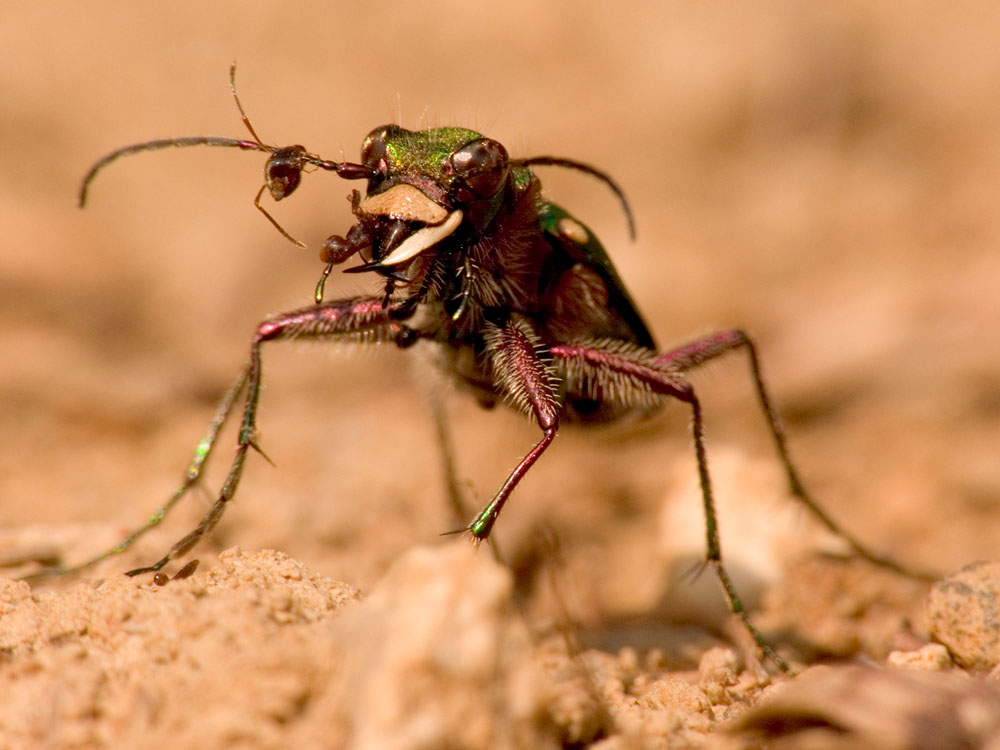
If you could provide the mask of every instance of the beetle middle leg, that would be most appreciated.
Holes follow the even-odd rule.
[[[359,297],[331,302],[271,317],[259,324],[251,345],[250,357],[243,376],[231,393],[233,402],[246,387],[246,400],[239,432],[236,454],[219,495],[195,529],[176,542],[165,556],[152,565],[128,571],[127,575],[133,576],[162,569],[172,559],[188,552],[217,524],[236,491],[242,476],[248,452],[252,448],[261,452],[256,442],[258,408],[261,383],[261,345],[267,341],[295,338],[320,338],[353,337],[363,341],[393,341],[402,346],[408,346],[416,341],[413,331],[397,321],[400,304],[384,307],[382,297]],[[225,410],[221,408],[196,456],[198,475],[214,443],[219,430],[229,414],[233,404],[224,402]],[[178,490],[179,496],[196,480],[197,475]]]
[[[455,523],[463,523],[467,514],[467,510],[459,483],[456,469],[453,443],[447,423],[446,407],[443,394],[437,389],[429,388],[428,399],[441,461],[442,476],[450,510]]]
[[[436,389],[430,387],[428,396],[441,462],[442,477],[450,510],[456,525],[465,523],[468,515],[468,511],[459,482],[455,458],[454,447],[447,421],[446,408],[443,395]],[[495,535],[491,535],[488,540],[494,558],[500,565],[507,565]],[[444,532],[448,534],[465,532],[466,528],[461,528],[455,532]]]

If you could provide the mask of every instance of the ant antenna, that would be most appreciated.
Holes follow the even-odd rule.
[[[264,148],[270,149],[271,147],[265,146],[253,127],[250,120],[243,107],[237,91],[235,76],[237,67],[237,63],[234,59],[230,69],[230,86],[233,97],[244,124],[256,143]]]
[[[279,223],[262,205],[260,201],[265,189],[269,190],[275,201],[279,201],[297,188],[305,164],[304,159],[307,153],[303,146],[294,146],[278,148],[265,144],[257,134],[241,103],[237,90],[235,78],[237,64],[234,60],[230,69],[230,88],[243,123],[256,143],[264,150],[271,154],[265,166],[265,182],[258,191],[254,199],[254,205],[283,236],[297,246],[304,249],[308,246],[294,237],[283,228]]]
[[[91,167],[82,181],[78,196],[78,204],[81,208],[85,206],[90,185],[100,171],[119,158],[141,152],[170,148],[206,145],[264,152],[269,154],[265,169],[265,183],[254,197],[254,205],[285,238],[302,248],[307,246],[293,237],[267,212],[260,202],[265,189],[269,191],[275,201],[280,201],[295,191],[300,183],[302,173],[307,166],[334,172],[343,179],[371,179],[375,174],[375,170],[362,164],[324,160],[310,153],[301,145],[277,147],[264,144],[254,129],[240,101],[235,84],[236,63],[234,61],[230,70],[230,87],[242,120],[253,140],[236,139],[218,136],[194,136],[160,139],[123,147],[104,156]]]

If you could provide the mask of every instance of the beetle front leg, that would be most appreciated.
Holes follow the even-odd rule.
[[[505,503],[520,481],[551,443],[557,432],[560,403],[556,394],[555,381],[556,377],[552,368],[539,354],[540,344],[531,324],[525,319],[514,316],[502,327],[490,325],[486,337],[495,382],[514,403],[533,417],[543,432],[543,437],[518,464],[492,499],[467,528],[477,540],[487,539]]]
[[[236,452],[229,472],[218,497],[196,528],[175,543],[165,556],[152,565],[128,571],[129,577],[160,570],[172,559],[188,552],[217,524],[236,491],[243,473],[249,448],[262,452],[256,442],[257,419],[261,382],[261,345],[267,341],[294,338],[327,339],[354,335],[364,341],[393,341],[404,347],[416,341],[412,331],[394,319],[399,305],[383,308],[381,297],[361,297],[332,302],[272,317],[259,324],[251,345],[250,357],[245,374],[231,394],[234,400],[245,385],[247,392]],[[232,405],[224,402],[225,410],[220,407],[219,414],[199,448],[189,474],[196,468],[198,474]],[[196,475],[177,492],[181,495],[197,479]]]
[[[204,436],[198,445],[185,473],[183,482],[163,505],[151,514],[145,523],[130,533],[115,546],[96,556],[82,563],[67,567],[59,566],[43,568],[35,573],[25,576],[25,580],[35,580],[50,576],[71,575],[87,569],[112,556],[122,554],[134,545],[139,538],[161,523],[169,512],[201,478],[204,467],[212,453],[217,441],[218,435],[230,416],[233,407],[245,388],[250,368],[245,365],[238,380],[227,392],[218,404],[215,414]]]
[[[488,538],[503,506],[519,482],[552,441],[556,435],[557,425],[552,425],[544,429],[543,437],[510,474],[504,484],[497,492],[489,503],[477,516],[468,529],[479,542]]]

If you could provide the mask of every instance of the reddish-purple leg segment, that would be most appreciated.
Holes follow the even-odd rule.
[[[497,328],[491,339],[491,363],[496,381],[517,404],[528,410],[543,431],[543,437],[515,468],[493,498],[468,527],[477,540],[487,539],[506,501],[522,478],[552,442],[558,429],[559,403],[554,385],[554,374],[537,353],[537,338],[526,320],[512,318],[502,329]]]
[[[207,457],[239,391],[245,386],[247,392],[236,452],[228,475],[217,499],[195,529],[174,544],[165,556],[152,565],[129,571],[128,576],[160,570],[173,558],[184,554],[196,545],[218,522],[235,493],[241,478],[249,448],[261,451],[256,442],[256,424],[261,382],[261,344],[267,341],[294,338],[311,338],[318,339],[354,336],[366,341],[393,341],[402,346],[414,342],[413,332],[394,319],[399,305],[383,307],[381,297],[361,297],[327,303],[272,317],[259,324],[251,345],[250,357],[244,373],[231,393],[232,399],[224,402],[217,419],[203,442],[181,489],[174,496],[178,497],[197,481]]]

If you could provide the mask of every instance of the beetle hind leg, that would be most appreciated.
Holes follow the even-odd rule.
[[[692,386],[685,380],[681,371],[670,363],[658,363],[648,350],[631,350],[597,341],[552,346],[552,356],[578,379],[593,379],[599,382],[615,382],[622,393],[646,391],[660,397],[674,398],[690,406],[692,417],[692,433],[705,519],[706,563],[712,566],[721,585],[731,611],[740,621],[762,654],[771,660],[782,671],[790,674],[792,670],[754,625],[723,563],[717,516],[704,438],[704,424],[701,404]]]
[[[686,372],[731,351],[744,350],[749,361],[751,378],[756,396],[787,480],[790,494],[806,507],[827,529],[846,542],[853,553],[873,564],[913,578],[932,580],[937,577],[927,573],[910,570],[891,559],[873,552],[844,529],[822,508],[806,489],[791,458],[785,433],[781,421],[765,386],[759,356],[753,340],[741,329],[729,329],[694,341],[670,351],[657,355],[653,362],[658,365]]]

